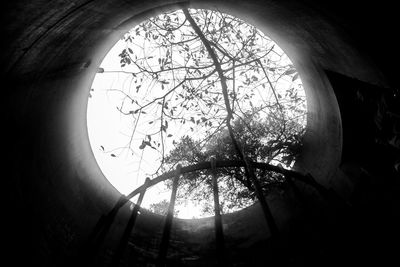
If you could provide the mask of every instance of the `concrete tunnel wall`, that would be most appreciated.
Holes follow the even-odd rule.
[[[8,16],[16,18],[8,22],[10,45],[3,51],[2,66],[13,89],[7,105],[17,142],[13,147],[13,172],[11,176],[13,192],[18,199],[19,209],[24,211],[26,215],[17,215],[26,219],[26,232],[33,234],[34,246],[30,247],[32,260],[46,266],[60,266],[73,260],[100,216],[110,210],[120,195],[104,177],[96,163],[89,145],[86,126],[86,113],[87,99],[92,80],[103,57],[121,35],[143,19],[164,9],[173,9],[178,7],[174,1],[93,1],[17,1]],[[331,70],[364,81],[386,86],[386,80],[366,55],[361,53],[333,22],[300,2],[288,1],[221,1],[189,1],[192,7],[217,9],[239,17],[255,25],[277,42],[290,57],[299,71],[306,89],[309,112],[305,147],[297,166],[298,170],[312,173],[320,183],[347,198],[352,186],[338,168],[341,154],[341,121],[335,95],[323,70]],[[240,245],[250,247],[268,236],[268,230],[262,216],[255,216],[258,207],[254,206],[240,212],[225,216],[226,227],[227,235],[232,239],[247,236]],[[298,216],[295,200],[287,196],[283,205],[273,201],[272,208],[277,216],[278,227],[283,228]],[[210,219],[187,221],[180,220],[174,225],[176,234],[182,229],[194,229],[200,225],[210,226]],[[143,212],[135,232],[148,231],[146,221],[161,224],[162,218]],[[121,227],[113,227],[110,242],[110,248],[122,232]],[[209,234],[210,227],[199,227],[203,230],[196,230],[201,241],[211,241],[200,236]],[[128,215],[127,206],[117,219],[116,225],[122,225]],[[191,241],[181,233],[181,240]],[[191,230],[186,234],[193,234]]]

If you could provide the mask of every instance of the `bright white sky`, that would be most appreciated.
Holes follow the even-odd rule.
[[[92,86],[93,91],[91,92],[92,98],[89,98],[89,103],[87,112],[89,136],[91,146],[97,162],[105,176],[116,189],[123,194],[127,195],[135,189],[144,183],[146,176],[138,170],[150,168],[158,163],[155,160],[159,155],[145,155],[140,162],[133,162],[128,151],[124,150],[121,155],[118,149],[113,152],[113,149],[126,146],[126,140],[122,131],[126,127],[123,116],[120,112],[116,110],[114,95],[106,92],[111,88],[121,88],[128,76],[122,73],[100,73],[95,76]],[[118,55],[125,46],[125,41],[119,41],[115,45],[109,52],[101,64],[100,67],[107,71],[121,71]],[[160,183],[147,191],[142,206],[147,208],[152,203],[156,203],[164,199],[169,200],[170,195],[167,189]],[[153,151],[147,150],[140,150],[139,152],[151,153]],[[117,157],[111,157],[109,153],[104,152],[111,152]],[[183,217],[192,218],[191,213]],[[104,146],[104,151],[101,147]]]
[[[125,149],[121,155],[118,149],[112,152],[113,149],[126,146],[126,138],[124,131],[127,127],[124,119],[120,112],[116,110],[115,100],[118,103],[119,98],[113,99],[116,95],[106,92],[111,88],[122,88],[128,80],[129,75],[122,73],[107,73],[107,71],[122,71],[118,56],[125,47],[125,41],[119,41],[115,45],[109,52],[100,65],[106,72],[97,74],[93,82],[91,94],[93,98],[89,98],[88,110],[87,111],[89,140],[97,162],[104,175],[119,192],[126,195],[144,183],[146,176],[142,170],[150,170],[158,167],[158,163],[159,154],[150,149],[138,150],[139,153],[145,153],[141,161],[135,162]],[[148,208],[150,204],[159,202],[165,199],[169,201],[170,197],[170,191],[161,183],[160,183],[147,190],[142,206]],[[189,219],[200,216],[200,211],[191,201],[187,201],[185,206],[175,206],[179,213],[177,217]],[[101,147],[102,145],[105,151],[114,153],[117,157],[111,157],[109,153],[105,153]]]
[[[123,73],[121,68],[119,55],[126,46],[125,42],[121,40],[111,49],[104,59],[100,66],[105,72],[96,75],[92,85],[91,96],[89,99],[87,115],[89,138],[92,149],[97,162],[105,176],[116,189],[123,194],[127,195],[139,186],[143,184],[147,176],[146,172],[151,173],[158,169],[160,154],[152,149],[134,150],[134,157],[129,153],[133,152],[121,148],[125,147],[130,138],[129,134],[133,126],[131,121],[127,121],[126,116],[121,114],[116,108],[121,101],[121,95],[112,92],[110,89],[123,89],[134,87],[131,74]],[[142,206],[148,208],[151,203],[156,203],[165,199],[169,201],[170,191],[161,183],[147,190]],[[176,206],[180,218],[196,218],[201,217],[200,209],[194,205],[192,201],[187,201],[186,206],[182,205]],[[170,131],[176,135],[183,130],[176,126],[170,125]],[[138,147],[144,138],[142,137],[132,141],[132,147]],[[151,129],[146,121],[146,126],[138,129],[146,134]],[[171,138],[165,142],[173,142]],[[287,57],[287,62],[291,63]],[[110,156],[112,153],[116,157]],[[181,136],[186,133],[180,133]],[[300,78],[298,83],[301,84]]]

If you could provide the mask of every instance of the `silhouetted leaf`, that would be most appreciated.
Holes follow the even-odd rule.
[[[290,75],[297,72],[296,69],[292,68],[287,70],[284,72],[284,75]]]
[[[139,146],[139,150],[140,148],[141,150],[145,148],[146,147],[146,143],[145,142],[141,142],[143,143]]]

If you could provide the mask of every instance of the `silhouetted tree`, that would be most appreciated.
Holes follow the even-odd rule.
[[[279,163],[288,166],[292,164],[299,149],[304,128],[306,108],[302,85],[296,70],[282,50],[270,39],[254,27],[235,17],[216,11],[196,9],[182,9],[151,18],[138,25],[123,37],[126,47],[119,54],[122,72],[130,75],[129,86],[125,88],[108,90],[122,95],[117,109],[130,120],[130,130],[128,143],[122,149],[129,149],[134,156],[140,150],[159,154],[159,164],[154,174],[170,169],[177,163],[190,164],[206,160],[212,155],[220,159],[237,159]],[[255,196],[250,182],[244,178],[244,170],[239,168],[235,170],[222,170],[219,175],[223,178],[221,194],[226,200],[226,209],[244,205]],[[192,173],[189,179],[182,179],[181,186],[187,186],[187,195],[210,182],[204,173]],[[262,180],[264,185],[280,179],[278,175],[269,174],[268,179]],[[207,189],[194,196],[200,201],[206,199]],[[266,177],[266,173],[257,173],[258,177]]]

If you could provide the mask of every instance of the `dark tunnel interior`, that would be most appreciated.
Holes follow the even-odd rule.
[[[16,0],[2,3],[0,8],[2,33],[0,60],[6,126],[2,129],[6,136],[3,152],[3,209],[5,260],[12,266],[304,266],[372,265],[385,266],[399,264],[400,212],[400,92],[398,74],[397,10],[393,2],[385,0],[377,2],[332,0],[323,1],[311,0],[191,0],[187,1],[161,0],[107,0],[40,0],[34,1]],[[122,196],[107,180],[97,165],[89,144],[86,121],[87,100],[92,80],[105,54],[123,33],[142,20],[165,10],[171,10],[184,6],[215,9],[243,18],[269,34],[291,57],[307,87],[308,121],[303,148],[295,170],[312,179],[307,183],[295,179],[281,191],[273,191],[265,197],[280,234],[272,236],[258,203],[243,210],[222,216],[225,242],[224,257],[217,253],[214,234],[214,217],[186,220],[174,218],[172,225],[167,256],[163,262],[156,261],[165,225],[166,217],[143,210],[137,214],[135,226],[127,233],[123,233],[132,212],[128,205],[115,209]],[[116,264],[115,256],[122,235],[126,238],[127,245]]]

